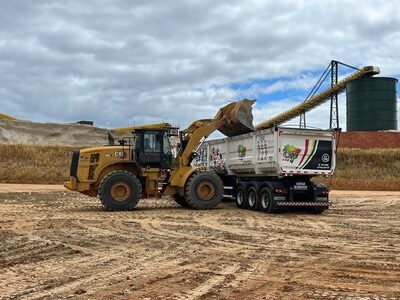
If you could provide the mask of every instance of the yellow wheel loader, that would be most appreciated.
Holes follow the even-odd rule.
[[[132,210],[141,198],[164,196],[170,196],[181,206],[199,209],[210,209],[216,207],[221,201],[223,194],[223,185],[219,176],[212,172],[203,172],[191,165],[199,145],[212,133],[217,130],[228,136],[233,136],[254,131],[252,121],[253,117],[251,111],[254,100],[245,99],[240,101],[231,103],[221,108],[213,119],[206,119],[195,121],[186,129],[180,132],[180,149],[175,158],[168,138],[170,132],[168,128],[136,128],[131,136],[118,141],[120,145],[110,145],[73,151],[70,173],[70,180],[64,183],[65,188],[95,197],[99,196],[102,203],[107,210]]]

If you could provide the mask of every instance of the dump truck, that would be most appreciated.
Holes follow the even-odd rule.
[[[154,128],[143,127],[136,128],[131,136],[119,140],[117,145],[114,145],[113,139],[109,138],[109,145],[78,150],[73,151],[70,170],[70,179],[63,184],[67,189],[79,192],[92,197],[99,197],[106,210],[132,210],[141,198],[171,196],[178,204],[196,209],[208,209],[216,207],[221,201],[223,193],[223,184],[219,176],[214,171],[201,171],[191,164],[196,156],[199,144],[208,136],[217,130],[229,137],[255,131],[252,123],[253,117],[251,111],[254,100],[243,99],[237,102],[230,103],[219,110],[213,119],[203,119],[195,121],[187,128],[179,132],[180,148],[175,159],[169,141],[170,128],[165,128],[158,126]]]
[[[336,164],[336,138],[337,134],[335,130],[318,130],[278,127],[270,128],[236,136],[207,141],[199,148],[197,156],[193,163],[197,167],[209,172],[215,172],[222,179],[224,186],[224,197],[234,199],[237,207],[263,211],[269,213],[296,208],[305,209],[317,213],[321,213],[329,207],[329,189],[322,184],[314,183],[311,179],[316,176],[333,176]]]

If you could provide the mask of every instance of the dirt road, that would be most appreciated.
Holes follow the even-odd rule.
[[[0,192],[0,299],[400,299],[400,193],[392,192],[369,193],[333,192],[331,198],[332,208],[321,215],[302,213],[266,214],[237,209],[233,203],[224,203],[217,209],[210,211],[197,211],[180,208],[174,202],[166,200],[145,200],[140,202],[136,210],[131,212],[105,212],[97,199],[66,191],[36,192]]]

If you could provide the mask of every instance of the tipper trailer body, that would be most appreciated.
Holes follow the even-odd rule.
[[[332,130],[318,130],[280,127],[271,128],[227,138],[207,141],[201,146],[193,163],[202,169],[211,170],[217,173],[224,183],[224,197],[235,199],[238,207],[267,212],[272,212],[295,207],[305,207],[314,212],[321,212],[329,207],[329,191],[324,185],[312,183],[311,178],[315,176],[328,176],[333,175],[336,164],[336,132]]]

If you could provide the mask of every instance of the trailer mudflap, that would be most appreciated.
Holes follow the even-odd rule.
[[[277,201],[276,204],[278,206],[284,206],[301,207],[329,207],[329,202],[295,202],[281,201]]]

